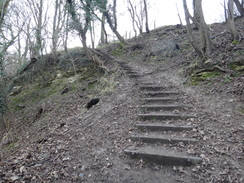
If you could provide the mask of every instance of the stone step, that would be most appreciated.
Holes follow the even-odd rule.
[[[141,99],[143,103],[161,103],[172,102],[176,102],[180,100],[178,98],[166,97],[153,97],[151,98],[143,98]]]
[[[143,95],[148,96],[154,97],[158,97],[173,96],[171,95],[175,96],[181,94],[179,92],[169,91],[154,91],[156,92],[150,91],[146,91],[148,92],[143,92]]]
[[[186,108],[188,108],[183,106],[177,105],[143,105],[141,106],[140,107],[141,110],[152,111],[156,111],[165,110],[169,111],[174,110],[180,110]]]
[[[152,123],[150,124],[136,124],[135,126],[140,129],[143,130],[159,131],[176,131],[191,130],[194,128],[197,128],[194,126],[175,126],[171,125],[157,124]]]
[[[131,140],[136,141],[141,141],[147,143],[163,143],[167,144],[180,143],[180,142],[183,143],[188,144],[193,143],[199,141],[195,139],[176,138],[168,137],[167,137],[160,135],[132,135],[130,138]]]
[[[150,113],[146,114],[140,114],[137,116],[145,120],[181,120],[179,119],[185,120],[190,118],[194,118],[196,116],[192,115],[186,115],[172,114],[156,113]]]
[[[151,85],[144,85],[146,86],[142,86],[141,85],[140,90],[149,91],[158,91],[168,89],[170,88],[165,86]]]
[[[182,153],[174,153],[168,150],[152,148],[150,147],[142,147],[140,148],[129,148],[124,150],[124,152],[134,158],[138,158],[143,159],[150,162],[162,165],[177,166],[189,166],[201,163],[202,162],[202,158],[193,156],[185,155]]]

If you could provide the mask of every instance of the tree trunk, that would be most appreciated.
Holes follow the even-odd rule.
[[[116,11],[117,5],[117,0],[113,0],[113,15],[114,23],[114,27],[117,31],[117,11],[116,13],[117,9]]]
[[[108,44],[108,40],[107,37],[108,37],[106,32],[105,25],[105,17],[106,16],[102,15],[101,22],[101,34],[100,43],[101,45]]]
[[[95,47],[95,33],[94,26],[94,22],[93,20],[89,28],[91,40],[92,48],[93,50]]]
[[[238,35],[234,20],[233,11],[233,0],[228,0],[228,23],[230,31],[232,38],[232,40],[239,40],[239,35]]]
[[[115,28],[113,25],[111,18],[108,12],[109,11],[104,11],[103,13],[105,17],[106,18],[109,25],[111,29],[116,36],[119,40],[121,43],[125,44],[126,43],[124,39]]]
[[[63,46],[66,54],[67,52],[68,54],[68,46],[67,46],[69,34],[68,28],[69,22],[69,18],[68,14],[66,14],[67,18],[66,16],[64,27],[65,27],[64,30],[65,32],[63,40]],[[67,11],[66,9],[65,11]]]
[[[194,37],[192,32],[192,28],[190,22],[190,13],[189,13],[187,5],[186,0],[183,0],[184,11],[185,13],[185,17],[187,25],[187,32],[190,42],[192,46],[199,55],[204,56],[204,53],[203,52],[198,45],[197,41]]]
[[[144,4],[144,8],[146,20],[145,24],[146,32],[149,33],[150,32],[148,22],[148,14],[147,1],[145,0],[143,0]]]
[[[137,32],[135,26],[136,21],[135,18],[135,11],[132,4],[130,0],[128,0],[128,4],[129,4],[128,10],[130,14],[132,21],[133,31],[134,29],[135,36],[137,36]]]
[[[57,59],[57,41],[58,33],[57,26],[56,26],[58,19],[57,21],[58,15],[58,10],[59,4],[58,0],[55,0],[55,8],[53,20],[53,26],[52,41],[52,51],[54,55],[54,58]]]
[[[200,26],[200,30],[201,40],[202,48],[201,48],[206,55],[207,53],[207,57],[213,51],[214,47],[209,35],[208,28],[205,22],[203,13],[202,8],[202,0],[193,0],[194,10],[194,17],[195,17],[197,21]]]
[[[234,0],[234,2],[242,18],[243,16],[244,18],[244,13],[243,0],[241,5],[241,2],[238,0]]]
[[[6,105],[6,101],[5,88],[6,85],[5,85],[4,81],[0,81],[0,132],[3,131],[5,131],[6,127],[4,117],[4,113]]]
[[[79,19],[77,18],[75,9],[73,3],[72,5],[72,1],[68,1],[68,2],[70,5],[69,9],[69,13],[70,13],[73,20],[75,24],[75,28],[78,32],[81,38],[82,43],[85,55],[86,55],[88,59],[92,61],[100,67],[103,68],[108,71],[108,69],[104,66],[102,61],[94,54],[92,54],[92,53],[88,47],[87,48],[86,34],[89,28],[91,21],[91,6],[90,1],[86,1],[86,5],[84,2],[82,2],[85,9],[85,22],[81,23]]]
[[[9,4],[11,0],[1,0],[0,3],[0,29],[1,29],[4,18],[5,15],[8,8]]]
[[[177,3],[176,2],[176,7],[177,11],[178,15],[177,13],[180,23],[180,25],[183,25],[182,22],[181,18],[178,7]]]
[[[224,2],[224,9],[225,21],[227,24],[228,18],[227,11],[228,11],[226,7],[226,1],[224,0],[223,4]]]

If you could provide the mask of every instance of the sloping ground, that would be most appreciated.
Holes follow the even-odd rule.
[[[129,183],[144,182],[153,183],[164,182],[168,183],[181,182],[234,182],[238,183],[244,181],[243,158],[243,134],[243,76],[242,71],[243,61],[243,42],[237,45],[230,43],[229,51],[225,50],[228,42],[228,34],[217,30],[224,30],[222,25],[218,24],[212,27],[216,31],[211,33],[223,41],[218,53],[213,62],[223,61],[221,67],[226,66],[233,61],[232,68],[240,70],[237,76],[233,77],[225,73],[221,73],[201,78],[196,74],[198,80],[187,75],[190,71],[194,73],[197,59],[188,42],[184,28],[180,29],[173,26],[155,30],[151,34],[142,36],[134,40],[130,40],[125,50],[120,44],[104,48],[103,51],[113,55],[117,61],[129,62],[127,64],[141,75],[137,78],[130,78],[111,58],[106,64],[113,70],[112,74],[91,74],[83,80],[79,80],[76,87],[68,82],[57,86],[55,92],[47,96],[42,96],[40,101],[24,102],[18,106],[18,111],[13,110],[10,120],[12,124],[18,130],[16,134],[10,131],[10,143],[1,144],[0,182],[94,182]],[[189,167],[173,166],[165,166],[147,162],[142,159],[133,159],[124,153],[125,149],[132,146],[144,146],[141,142],[132,142],[130,136],[139,132],[135,125],[142,122],[137,116],[140,112],[141,100],[140,86],[138,80],[147,83],[157,83],[166,87],[172,87],[181,92],[182,104],[190,104],[192,108],[186,109],[197,114],[197,118],[186,121],[184,125],[194,125],[199,127],[182,134],[186,137],[198,139],[199,143],[193,145],[189,144],[176,143],[170,147],[177,151],[186,150],[189,155],[202,157],[203,163]],[[93,97],[100,97],[100,102],[88,111],[85,107],[86,103]],[[65,81],[74,77],[74,72],[65,77],[61,77],[59,81]],[[46,92],[49,87],[45,86],[40,90]],[[239,19],[239,31],[243,25]],[[174,48],[176,44],[180,46],[180,50]],[[165,124],[173,124],[170,119]],[[40,92],[32,91],[34,96]],[[68,93],[64,92],[69,87]],[[81,75],[87,72],[81,71]],[[21,94],[17,92],[15,97]],[[19,124],[25,121],[25,125]],[[15,139],[11,139],[13,133]],[[177,122],[182,124],[181,119]],[[95,73],[100,73],[96,69]],[[59,78],[54,77],[54,81]],[[31,84],[28,88],[33,88]]]

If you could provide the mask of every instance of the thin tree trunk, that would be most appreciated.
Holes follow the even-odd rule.
[[[243,3],[244,1],[242,1],[242,3],[238,0],[234,0],[234,2],[242,18],[244,15],[244,10]]]
[[[0,9],[0,29],[1,29],[4,18],[5,15],[8,7],[11,0],[1,0]]]
[[[116,11],[117,5],[117,0],[113,0],[113,15],[114,23],[114,27],[117,31],[117,11],[116,13],[117,9]]]
[[[67,46],[69,34],[68,27],[69,22],[69,18],[68,13],[65,21],[65,31],[64,29],[65,33],[63,44],[65,52],[66,53],[68,53],[68,46]]]
[[[213,51],[214,47],[214,46],[210,38],[209,31],[208,33],[208,28],[205,22],[203,13],[202,8],[202,0],[193,0],[194,6],[194,15],[200,26],[201,40],[202,48],[203,52],[209,56],[209,54]]]
[[[105,17],[106,18],[109,25],[111,29],[116,36],[119,40],[121,43],[125,44],[126,43],[124,39],[115,28],[113,25],[111,18],[108,12],[106,11],[103,12],[103,13]]]
[[[190,21],[190,13],[189,13],[186,1],[187,0],[183,0],[184,11],[185,13],[185,17],[187,25],[187,32],[190,42],[192,46],[199,55],[204,56],[204,53],[203,52],[198,45],[197,40],[195,40],[193,35],[191,26]]]
[[[137,36],[137,32],[135,26],[135,21],[136,23],[135,16],[135,11],[132,4],[130,0],[128,0],[128,2],[130,6],[129,8],[128,6],[128,10],[132,19],[132,24],[135,35],[136,36]]]
[[[90,24],[92,24],[89,29],[90,30],[90,34],[92,46],[92,49],[96,48],[95,47],[95,39],[94,41],[95,37],[94,25],[94,21],[92,21],[92,23]]]
[[[183,25],[182,22],[179,11],[177,3],[176,4],[177,13],[179,14],[177,14],[180,22],[180,25]]]
[[[224,0],[224,10],[225,20],[226,24],[228,20],[227,10],[228,11],[226,7],[226,1]]]
[[[57,36],[58,32],[56,24],[57,24],[57,20],[58,8],[59,4],[58,0],[55,0],[55,8],[53,22],[53,26],[52,41],[52,51],[56,60],[57,57]]]
[[[146,32],[149,33],[150,32],[148,22],[148,11],[147,4],[146,0],[143,0],[144,4],[144,8],[146,20],[145,24]]]
[[[108,44],[108,37],[105,27],[105,17],[103,13],[101,21],[101,35],[100,42],[101,40],[101,45]]]
[[[68,1],[69,5],[70,3],[69,13],[70,13],[72,18],[75,23],[76,27],[76,29],[78,32],[81,38],[82,43],[84,52],[88,59],[95,63],[96,64],[100,67],[105,69],[105,70],[109,71],[103,64],[103,62],[94,54],[92,54],[92,53],[87,46],[86,35],[87,32],[89,28],[89,26],[91,22],[91,2],[87,0],[85,5],[84,2],[82,2],[85,7],[86,5],[85,18],[85,23],[82,25],[78,18],[77,18],[74,6],[73,7],[72,1]]]
[[[232,38],[232,40],[239,40],[239,36],[235,25],[233,13],[234,9],[233,11],[233,0],[228,0],[228,23],[230,31]]]

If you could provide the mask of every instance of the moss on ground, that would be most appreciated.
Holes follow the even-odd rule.
[[[228,67],[232,70],[244,73],[244,61],[240,62],[242,61],[237,61],[239,62],[235,62],[228,65]]]
[[[190,78],[191,78],[191,83],[189,84],[193,85],[197,85],[201,82],[208,80],[208,79],[217,77],[221,75],[222,73],[218,71],[213,71],[211,72],[202,72],[197,74],[193,74]]]

